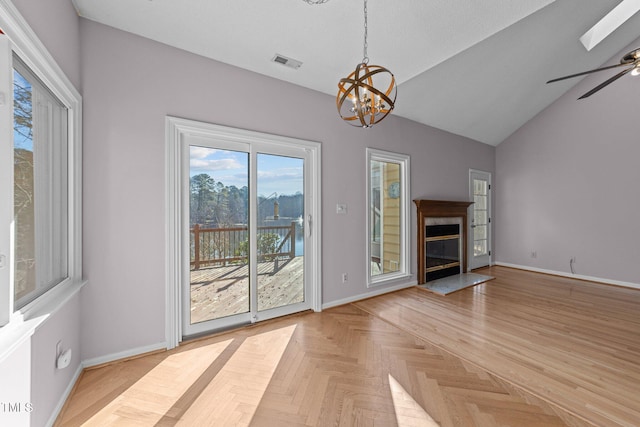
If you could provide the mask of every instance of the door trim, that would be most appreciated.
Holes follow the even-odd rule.
[[[493,213],[492,180],[492,172],[474,169],[469,169],[469,176],[468,180],[469,186],[469,193],[470,201],[473,201],[472,175],[474,174],[486,175],[488,179],[487,180],[489,186],[488,191],[488,206],[489,220],[487,230],[487,239],[489,266],[493,265],[493,248],[492,250],[493,238],[492,231],[493,223],[492,219]],[[467,228],[467,241],[468,245],[467,254],[467,267],[468,271],[473,271],[473,261],[474,257],[473,252],[473,231],[471,227],[473,221],[469,220]],[[473,218],[473,203],[469,208],[470,210],[469,215],[472,215],[468,218]],[[478,269],[482,267],[474,267]]]
[[[183,225],[188,217],[188,204],[182,203],[185,196],[181,180],[184,170],[189,168],[189,157],[183,142],[185,137],[219,137],[223,140],[241,143],[264,142],[285,147],[304,148],[309,156],[308,162],[309,176],[316,177],[311,184],[309,198],[309,210],[305,227],[309,236],[318,237],[310,239],[309,245],[305,247],[305,255],[310,255],[305,280],[310,280],[309,304],[314,311],[321,311],[321,222],[321,144],[317,142],[257,132],[168,116],[165,120],[165,301],[165,337],[168,349],[176,347],[182,340],[182,301],[181,280],[185,265],[183,245]]]

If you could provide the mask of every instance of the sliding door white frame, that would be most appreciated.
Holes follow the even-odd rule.
[[[165,285],[166,297],[165,334],[168,349],[175,347],[182,339],[182,298],[181,285],[183,281],[183,273],[188,267],[185,263],[183,236],[183,225],[188,215],[188,204],[182,203],[185,198],[182,177],[189,167],[189,156],[186,150],[185,138],[209,138],[214,137],[231,142],[255,144],[269,143],[277,146],[303,148],[307,154],[308,176],[314,177],[305,190],[305,195],[308,199],[305,228],[309,242],[305,246],[305,258],[309,257],[304,281],[308,282],[310,291],[308,295],[310,306],[314,311],[321,311],[321,144],[316,142],[250,131],[172,117],[166,117],[165,153],[165,221],[166,227],[165,250]]]

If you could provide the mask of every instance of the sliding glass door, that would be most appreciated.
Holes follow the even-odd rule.
[[[257,259],[257,294],[258,300],[257,311],[262,312],[278,309],[285,310],[287,306],[295,306],[305,302],[304,276],[304,220],[305,216],[304,205],[304,159],[264,153],[257,153],[257,237],[256,253]]]
[[[209,136],[186,137],[184,150],[188,151],[189,168],[185,168],[184,189],[188,188],[183,199],[184,211],[188,211],[188,226],[183,231],[183,242],[188,243],[189,261],[183,275],[182,312],[183,335],[188,336],[281,316],[312,308],[306,270],[310,261],[306,253],[312,234],[310,229],[311,215],[308,211],[313,201],[307,198],[307,190],[314,179],[307,165],[310,150],[290,144],[276,144],[264,141],[237,142],[214,135]]]
[[[237,315],[250,313],[250,299],[248,251],[249,239],[249,154],[241,151],[221,150],[209,147],[190,145],[189,150],[190,165],[189,174],[189,234],[190,258],[188,295],[184,295],[188,302],[188,324],[196,324]]]

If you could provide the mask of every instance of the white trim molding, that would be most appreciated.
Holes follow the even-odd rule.
[[[161,342],[155,344],[134,348],[111,354],[93,358],[83,360],[81,364],[83,368],[89,368],[112,362],[121,361],[129,358],[136,357],[149,353],[168,349],[168,346],[166,342]]]
[[[74,388],[80,376],[84,370],[84,366],[81,362],[77,368],[71,380],[67,386],[63,393],[60,397],[48,420],[46,424],[47,427],[56,425],[55,423],[67,400]]]
[[[82,288],[85,283],[82,278],[82,97],[10,0],[0,0],[0,26],[10,41],[10,48],[67,109],[67,137],[68,209],[67,213],[68,245],[68,277],[63,281],[18,311],[13,311],[13,295],[7,305],[4,300],[4,295],[13,293],[11,274],[12,262],[11,256],[3,258],[9,265],[9,279],[7,284],[4,275],[0,276],[0,290],[2,294],[0,311],[11,310],[9,322],[6,326],[0,329],[0,342],[17,341],[30,337],[35,328],[61,307]],[[8,63],[3,62],[2,66],[11,66],[11,56]],[[14,335],[17,331],[22,331],[19,339]],[[5,100],[10,101],[13,97],[4,95]],[[1,227],[5,227],[3,215]],[[1,247],[0,252],[5,252]]]
[[[410,212],[411,200],[410,182],[411,178],[410,167],[410,155],[408,155],[366,147],[366,188],[365,203],[366,209],[365,222],[366,230],[365,234],[366,260],[365,268],[368,288],[385,285],[411,276],[411,264],[410,233],[411,227],[410,220],[411,216]],[[399,218],[400,260],[397,271],[374,275],[371,270],[372,248],[371,240],[372,220],[370,210],[373,202],[371,196],[372,190],[371,161],[399,164],[399,185],[400,209]],[[381,188],[381,194],[385,190]]]
[[[629,282],[615,280],[583,275],[573,274],[565,272],[544,269],[515,264],[500,262],[496,262],[494,265],[523,270],[541,273],[558,276],[593,282],[604,284],[636,289],[640,289],[640,284]]]
[[[411,282],[399,284],[394,286],[382,288],[383,289],[376,289],[370,292],[368,292],[338,300],[332,301],[322,305],[322,309],[327,309],[351,303],[381,295],[412,287],[417,285],[417,280],[412,280]]]

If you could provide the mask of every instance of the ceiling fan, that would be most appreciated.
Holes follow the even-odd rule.
[[[596,69],[582,72],[550,80],[546,83],[551,83],[563,80],[588,74],[600,71],[626,66],[626,68],[620,72],[594,88],[577,99],[582,99],[590,96],[616,80],[630,72],[634,76],[640,75],[640,47],[624,55],[620,61],[620,64],[617,64]]]

